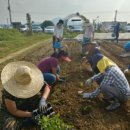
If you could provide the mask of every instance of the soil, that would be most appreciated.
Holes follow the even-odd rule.
[[[56,113],[60,113],[61,118],[68,124],[72,124],[73,125],[75,130],[126,130],[130,130],[130,118],[125,111],[122,106],[118,109],[116,111],[110,112],[106,111],[105,108],[107,105],[102,99],[102,95],[101,95],[96,98],[92,100],[83,99],[81,95],[77,93],[79,92],[77,91],[85,91],[89,92],[94,90],[97,86],[95,83],[91,88],[86,88],[84,85],[85,80],[94,74],[87,68],[90,68],[88,64],[83,63],[81,65],[80,46],[79,42],[73,41],[64,41],[64,43],[68,45],[69,49],[70,57],[71,55],[72,62],[65,64],[64,63],[61,67],[61,75],[65,77],[66,78],[66,82],[57,84],[53,89],[53,90],[48,100],[52,105]],[[123,71],[126,68],[129,63],[129,58],[123,58],[119,57],[119,55],[123,50],[122,46],[124,42],[121,42],[117,44],[113,42],[103,41],[101,41],[101,51],[107,56],[119,65]],[[32,62],[35,64],[37,64],[39,60],[45,57],[50,55],[53,51],[49,42],[48,45],[44,45],[33,49],[32,50],[20,55],[15,58],[4,63],[0,65],[0,71],[1,71],[4,65],[11,61],[24,60]],[[130,76],[126,74],[126,76],[129,82],[130,80]]]

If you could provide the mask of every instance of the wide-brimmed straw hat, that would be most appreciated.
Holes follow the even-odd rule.
[[[19,98],[29,98],[37,94],[41,89],[44,84],[44,81],[42,73],[35,65],[29,62],[23,61],[18,61],[16,62],[12,62],[6,65],[3,69],[1,74],[1,78],[2,84],[5,90],[12,95]]]

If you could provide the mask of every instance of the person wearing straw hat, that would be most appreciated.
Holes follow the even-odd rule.
[[[42,114],[46,112],[46,107],[47,105],[46,100],[49,94],[50,90],[48,85],[45,85],[44,79],[42,74],[40,70],[33,64],[29,62],[23,61],[19,61],[15,62],[12,62],[7,64],[3,69],[1,73],[1,81],[3,86],[2,95],[2,102],[1,111],[3,119],[3,130],[19,130],[24,126],[26,127],[30,125],[34,125],[35,124],[37,126],[36,120],[33,118],[39,114],[37,113]]]
[[[71,60],[69,57],[67,52],[63,50],[61,50],[61,51],[57,53],[58,52],[53,53],[52,56],[44,58],[39,62],[37,66],[38,66],[38,67],[41,71],[43,73],[44,79],[50,86],[55,84],[57,82],[55,81],[64,82],[64,79],[60,77],[59,72],[60,74],[60,63],[61,65],[64,61],[66,62],[70,62]]]
[[[90,61],[91,59],[91,65],[93,68],[93,70],[97,70],[97,73],[93,76],[91,78],[87,79],[85,83],[88,87],[92,85],[93,82],[98,80],[101,79],[99,85],[98,83],[99,87],[94,91],[89,93],[83,93],[83,98],[89,98],[91,99],[97,97],[101,92],[103,95],[105,100],[110,103],[106,108],[106,110],[111,111],[117,109],[122,104],[124,104],[129,105],[126,103],[128,103],[130,95],[130,89],[129,84],[125,76],[118,66],[111,60],[102,54],[101,52],[93,53],[94,48],[90,47],[93,46],[93,43],[91,43],[87,45],[87,49],[90,55],[89,58]]]

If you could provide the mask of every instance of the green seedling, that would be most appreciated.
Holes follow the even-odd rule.
[[[83,83],[84,82],[80,81],[80,87],[83,87]]]
[[[79,75],[80,73],[80,78],[83,79],[84,78],[83,74],[82,65],[81,63],[79,67],[80,72]]]
[[[92,106],[89,105],[89,106],[82,107],[81,110],[81,111],[83,115],[88,114],[92,111]]]
[[[52,117],[48,117],[44,116],[41,118],[39,118],[39,124],[41,128],[41,130],[72,130],[73,128],[73,126],[72,125],[68,125],[65,123],[64,122],[61,118],[60,120],[60,116],[61,115],[57,114]]]
[[[57,88],[56,91],[57,93],[61,93],[62,89],[61,91],[61,88]]]
[[[50,101],[54,104],[58,104],[57,105],[59,104],[60,105],[64,103],[65,101],[61,99],[59,99],[55,100],[57,99]]]

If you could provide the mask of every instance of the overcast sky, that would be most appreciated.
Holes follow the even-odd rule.
[[[83,15],[91,21],[96,18],[98,15],[101,22],[106,21],[110,21],[114,20],[115,10],[117,10],[118,11],[117,16],[117,20],[120,21],[125,21],[130,22],[130,0],[10,0],[11,9],[12,13],[12,21],[17,22],[22,21],[20,22],[25,23],[26,21],[26,13],[30,13],[31,15],[32,21],[38,22],[42,22],[45,20],[51,20],[54,18],[59,17],[64,18],[70,14],[72,14],[78,12]],[[8,0],[0,0],[0,24],[9,22],[9,13],[7,9],[8,4]]]

